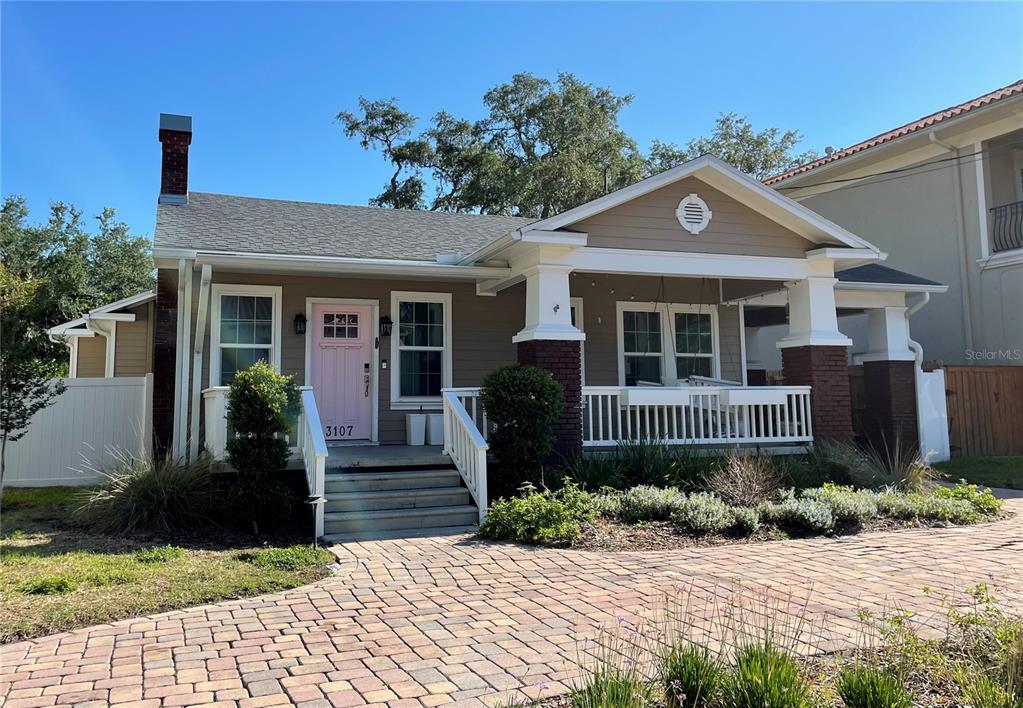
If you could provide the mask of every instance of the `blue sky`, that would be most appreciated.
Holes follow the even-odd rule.
[[[797,128],[805,134],[805,147],[843,146],[1023,77],[1023,3],[981,4],[785,3],[529,4],[6,3],[1,4],[2,40],[2,192],[26,196],[35,218],[43,218],[50,200],[71,201],[91,216],[108,204],[139,233],[152,234],[159,179],[158,115],[162,110],[194,116],[189,185],[195,190],[270,197],[362,204],[381,190],[389,171],[382,158],[345,139],[333,118],[339,110],[355,107],[358,96],[399,98],[402,107],[425,119],[440,109],[471,118],[481,117],[483,92],[522,70],[553,77],[559,69],[636,98],[621,116],[622,125],[645,149],[653,138],[681,142],[709,131],[719,111],[745,113],[757,127]]]

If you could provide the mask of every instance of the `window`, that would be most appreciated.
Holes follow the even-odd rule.
[[[346,339],[358,339],[359,335],[359,315],[348,313],[324,313],[323,318],[323,338]]]
[[[618,319],[619,385],[634,386],[642,382],[675,385],[678,381],[695,375],[711,377],[719,377],[718,326],[718,314],[716,305],[655,304],[628,302],[617,302]]]
[[[625,380],[625,386],[636,386],[638,381],[660,383],[662,379],[662,338],[660,312],[624,311],[622,316],[623,330],[623,345]]]
[[[451,385],[451,296],[447,294],[393,292],[391,306],[397,330],[392,336],[392,358],[396,365],[392,368],[391,396],[392,406],[413,408],[423,404],[437,405],[442,389]]]
[[[714,353],[713,340],[712,318],[710,313],[686,312],[676,312],[674,316],[676,345],[675,349],[677,378],[681,379],[696,375],[709,377],[713,376]]]
[[[260,360],[266,361],[279,370],[280,356],[280,287],[266,286],[214,285],[212,289],[211,345],[210,358],[210,386],[229,385],[238,373]]]

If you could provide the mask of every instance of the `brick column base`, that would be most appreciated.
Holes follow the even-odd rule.
[[[917,423],[917,407],[915,381],[915,363],[911,361],[885,361],[864,361],[865,428],[867,436],[871,443],[882,448],[893,448],[896,444],[907,449],[915,449],[919,443]]]
[[[577,341],[543,340],[531,340],[518,343],[517,357],[520,364],[532,366],[548,371],[564,389],[564,405],[561,417],[552,425],[555,435],[555,449],[563,454],[570,455],[581,450],[582,436],[581,357],[581,343]]]
[[[783,371],[786,385],[811,385],[811,412],[815,438],[851,441],[853,437],[852,414],[848,368],[847,348],[843,346],[802,346],[782,349]]]
[[[177,320],[177,271],[173,269],[159,269],[157,275],[153,353],[153,452],[155,456],[160,457],[171,447],[174,423],[173,419]]]

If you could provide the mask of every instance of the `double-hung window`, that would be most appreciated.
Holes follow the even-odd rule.
[[[714,376],[715,355],[712,316],[709,312],[674,312],[675,336],[676,345],[675,350],[677,378],[682,379],[695,375],[710,377]]]
[[[663,349],[661,319],[661,313],[653,311],[624,310],[622,314],[622,337],[625,386],[635,386],[638,382],[661,383],[663,375]]]
[[[717,378],[719,367],[717,307],[713,305],[651,304],[628,302],[618,302],[619,381],[621,385],[634,386],[641,383],[672,384],[695,375]]]
[[[392,358],[395,364],[392,371],[391,390],[392,407],[413,408],[423,405],[434,407],[439,405],[441,389],[451,385],[451,295],[440,293],[393,292],[391,301],[392,317],[396,331],[392,334]]]
[[[281,287],[216,284],[212,286],[211,320],[210,386],[229,385],[234,379],[237,373],[246,369],[258,361],[266,361],[279,371],[280,360]]]

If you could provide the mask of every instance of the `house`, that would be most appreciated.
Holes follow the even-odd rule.
[[[81,317],[49,329],[47,333],[51,339],[65,343],[69,350],[69,378],[118,377],[133,377],[144,376],[153,371],[153,316],[156,297],[155,291],[147,291],[91,310]]]
[[[554,428],[561,451],[608,448],[623,440],[655,439],[711,447],[753,447],[777,452],[803,450],[817,438],[849,439],[853,435],[848,371],[850,339],[838,330],[838,313],[865,312],[870,319],[869,411],[880,435],[906,440],[945,427],[920,384],[919,347],[909,338],[909,316],[944,285],[884,266],[882,249],[717,159],[707,155],[547,219],[397,210],[210,194],[189,189],[188,157],[193,135],[190,117],[164,114],[161,118],[162,170],[154,244],[158,274],[153,316],[153,434],[158,447],[179,456],[196,455],[202,445],[222,457],[228,433],[224,416],[230,383],[236,372],[262,358],[302,384],[303,415],[293,441],[297,463],[305,469],[311,493],[328,496],[316,515],[318,534],[468,523],[486,512],[487,421],[478,400],[480,382],[494,367],[519,362],[547,369],[564,388],[565,408]],[[749,340],[780,321],[786,327],[774,345],[782,351],[784,386],[765,386],[763,371],[748,359]],[[376,464],[444,463],[413,484],[393,470],[368,476],[337,469]],[[425,449],[434,457],[416,457],[405,444],[422,420],[434,415],[444,448]],[[428,486],[439,501],[424,510],[402,488]],[[452,478],[463,496],[451,502]]]
[[[1023,302],[1023,80],[913,121],[765,181],[781,193],[864,238],[889,253],[888,264],[949,285],[948,293],[914,318],[914,336],[930,357],[948,364],[1023,365],[1023,321],[1018,303]],[[865,347],[866,323],[852,319],[844,329]]]

